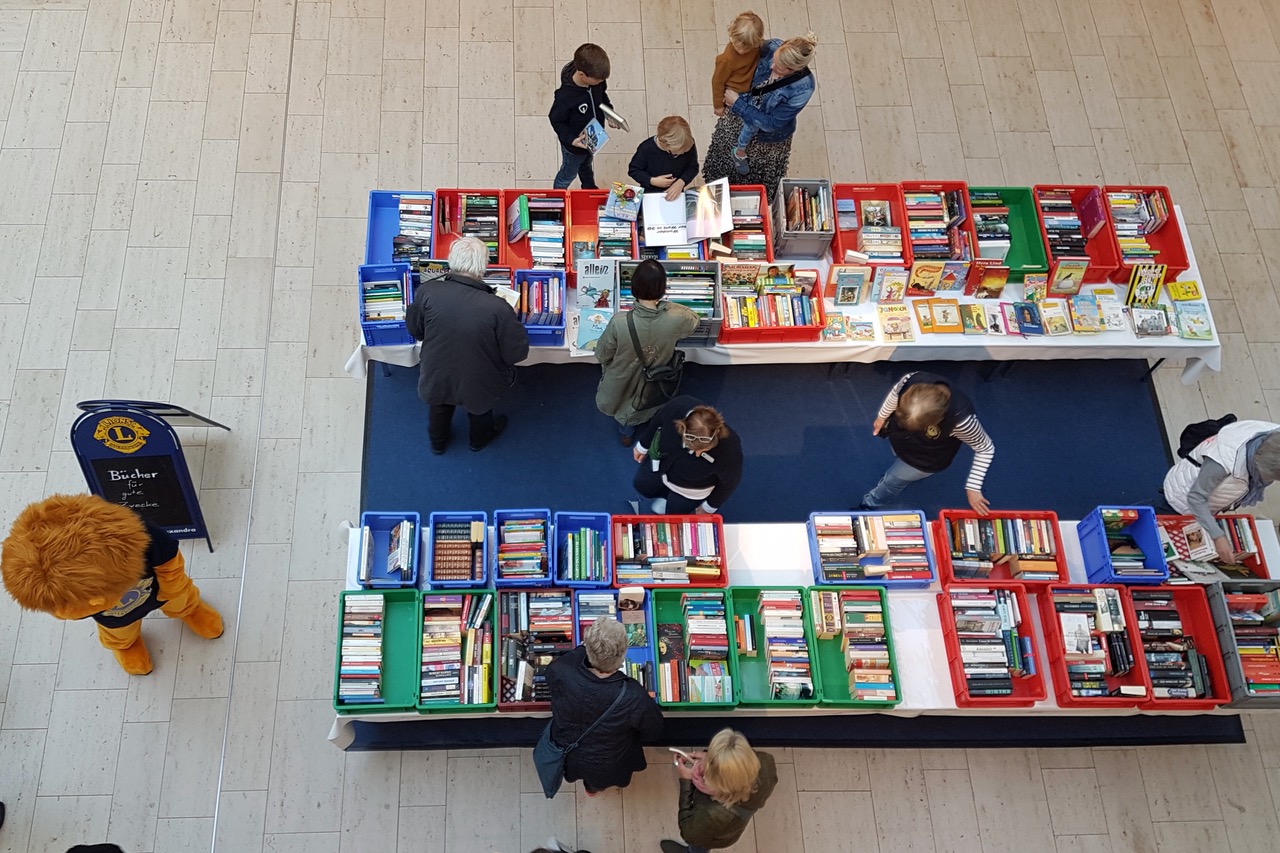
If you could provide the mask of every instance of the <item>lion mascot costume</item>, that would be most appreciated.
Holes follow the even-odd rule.
[[[185,562],[175,539],[130,509],[87,494],[55,495],[26,507],[16,519],[3,546],[0,567],[5,588],[23,609],[42,611],[66,620],[95,619],[101,644],[112,651],[123,669],[134,676],[151,673],[152,661],[141,634],[142,618],[156,609],[182,621],[199,636],[213,640],[224,632],[221,614],[200,599],[199,590],[185,572]]]

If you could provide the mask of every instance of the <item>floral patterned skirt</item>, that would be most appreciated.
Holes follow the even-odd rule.
[[[761,184],[766,188],[770,204],[773,204],[779,182],[787,173],[792,142],[791,137],[781,142],[763,143],[754,137],[747,149],[749,172],[745,176],[737,173],[733,151],[743,125],[742,119],[730,112],[718,120],[703,165],[703,178],[708,183],[728,176],[731,185]]]

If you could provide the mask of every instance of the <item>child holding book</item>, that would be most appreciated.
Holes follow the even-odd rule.
[[[725,96],[726,89],[740,94],[750,91],[763,40],[764,25],[761,18],[754,12],[748,11],[737,15],[728,27],[729,41],[720,55],[716,58],[711,82],[715,115],[721,118],[726,113]],[[759,128],[745,121],[733,152],[740,174],[747,174],[746,148]]]
[[[593,153],[584,139],[584,133],[592,120],[618,127],[622,126],[607,117],[603,108],[612,106],[607,93],[607,81],[610,71],[610,60],[604,49],[597,45],[586,43],[578,47],[571,62],[562,67],[560,85],[556,90],[548,118],[558,138],[562,151],[562,164],[554,180],[555,189],[567,189],[577,174],[583,189],[596,189],[593,167]]]
[[[655,135],[641,143],[629,164],[628,175],[647,192],[663,192],[667,201],[674,201],[697,174],[699,162],[697,149],[689,123],[681,116],[667,116],[658,123]]]

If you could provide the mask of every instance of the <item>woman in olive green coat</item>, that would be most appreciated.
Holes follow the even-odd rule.
[[[630,282],[634,303],[630,312],[620,312],[612,318],[597,343],[595,353],[603,368],[603,374],[595,397],[598,410],[618,421],[621,445],[630,445],[636,427],[647,423],[659,405],[636,409],[644,384],[643,367],[628,330],[628,314],[633,315],[637,334],[649,366],[664,364],[672,357],[678,340],[691,334],[698,327],[699,317],[687,307],[662,300],[666,290],[666,273],[661,264],[653,260],[646,260],[637,265]]]

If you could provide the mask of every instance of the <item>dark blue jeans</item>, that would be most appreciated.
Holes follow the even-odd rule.
[[[554,189],[567,189],[571,184],[575,175],[579,178],[582,189],[597,189],[595,182],[593,168],[593,155],[585,149],[574,147],[566,147],[562,145],[562,163],[553,183]]]

